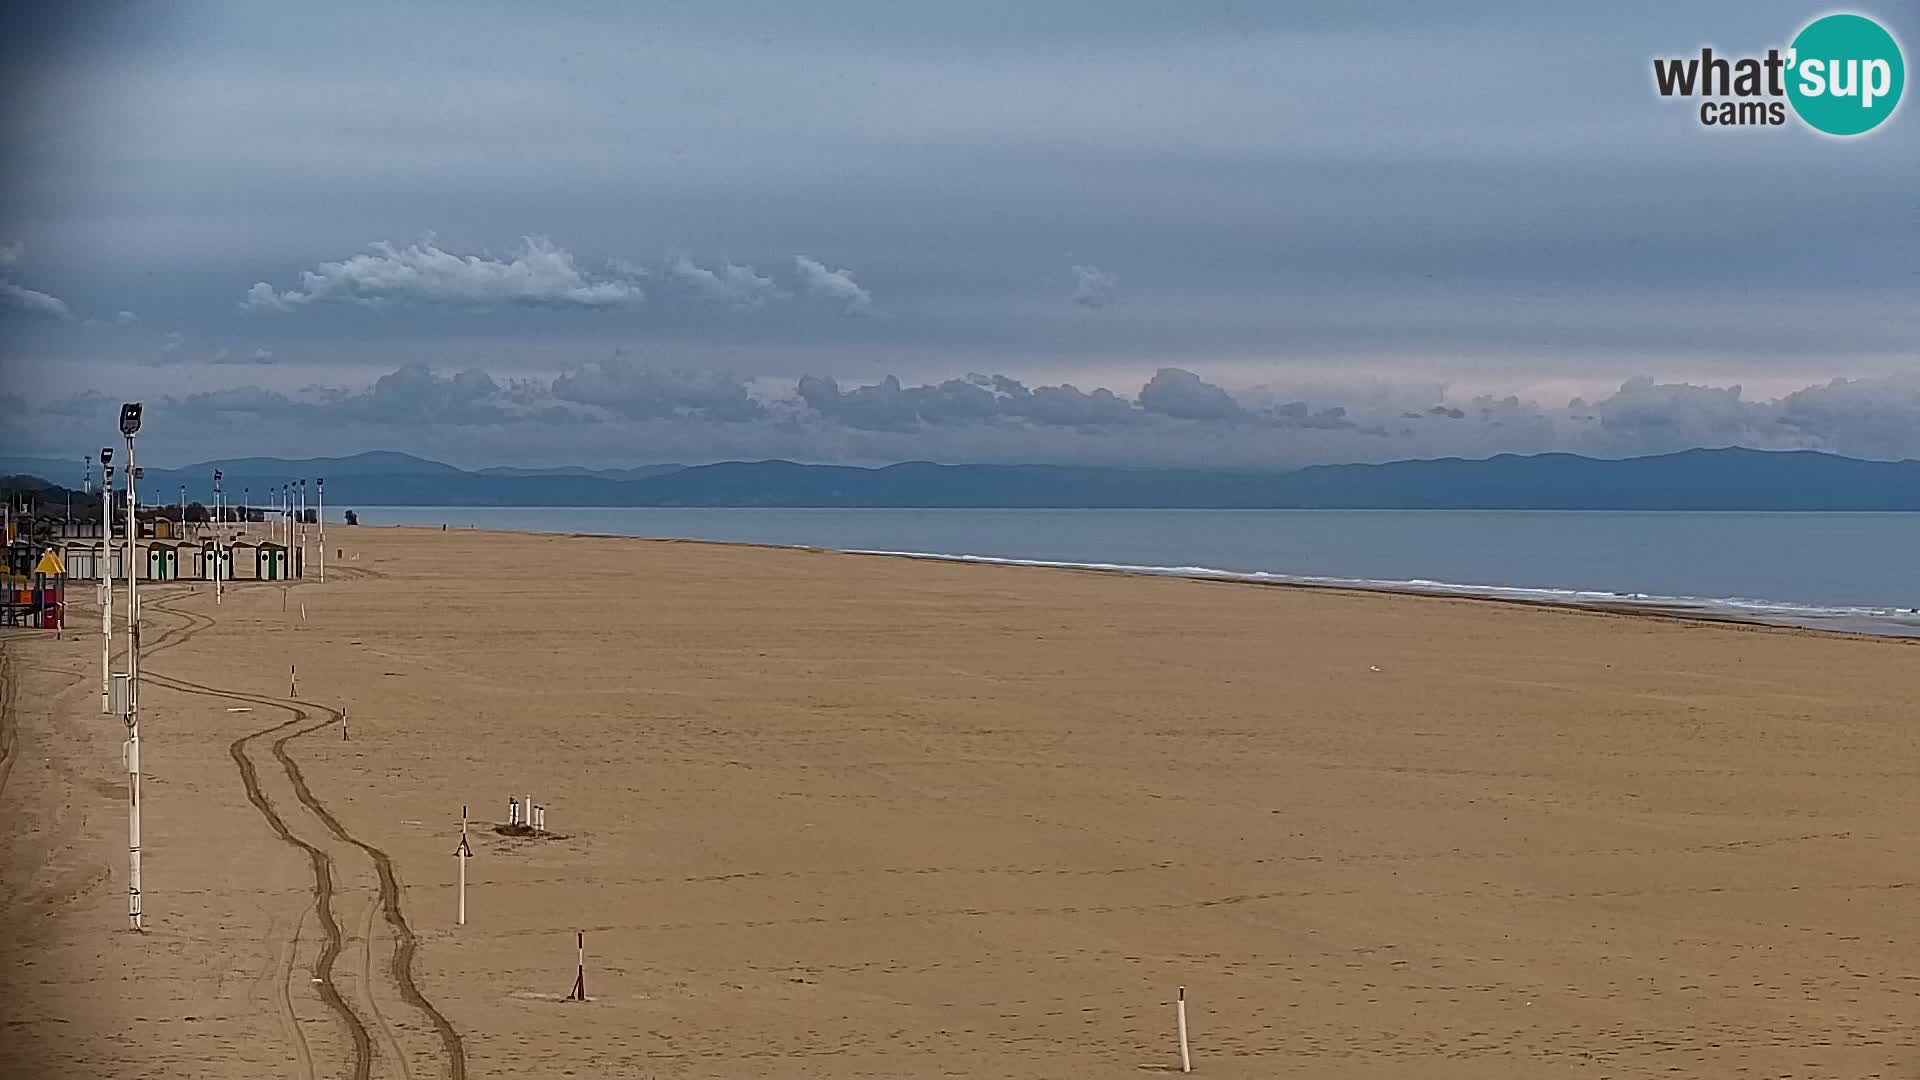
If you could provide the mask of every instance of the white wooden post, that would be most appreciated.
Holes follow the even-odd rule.
[[[1186,1003],[1184,985],[1178,989],[1177,1004],[1177,1023],[1182,1073],[1191,1073],[1191,1060],[1189,1051],[1186,1012]]]

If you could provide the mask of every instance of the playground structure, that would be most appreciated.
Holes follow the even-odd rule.
[[[0,625],[60,630],[65,626],[66,576],[64,562],[57,547],[26,541],[16,541],[8,545],[4,579],[0,581],[0,592],[5,596],[0,602]]]

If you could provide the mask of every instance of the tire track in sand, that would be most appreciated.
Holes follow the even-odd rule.
[[[293,834],[259,784],[256,766],[245,750],[250,742],[309,720],[304,710],[287,709],[292,718],[242,736],[229,744],[229,753],[238,768],[248,799],[281,841],[306,853],[313,876],[310,894],[325,938],[313,968],[314,986],[325,1004],[345,1024],[354,1048],[354,1080],[370,1080],[372,1064],[372,1045],[367,1026],[340,993],[332,971],[344,947],[344,935],[332,909],[333,885],[331,855]],[[290,969],[298,938],[298,923],[294,936],[284,948],[286,977],[278,980],[276,1006],[284,1021],[293,1024],[295,1058],[308,1080],[316,1078],[311,1052],[299,1027],[290,992]],[[152,602],[153,609],[186,620],[162,633],[152,645],[143,650],[145,656],[182,644],[215,624],[214,618],[168,607],[169,596]],[[165,687],[175,680],[144,671],[141,678]]]
[[[324,713],[327,719],[305,726],[273,742],[269,748],[287,776],[299,800],[337,839],[357,847],[373,861],[380,884],[379,900],[385,919],[395,934],[396,944],[388,969],[402,998],[425,1015],[432,1024],[446,1052],[449,1080],[466,1080],[465,1044],[457,1030],[419,989],[412,972],[412,963],[419,941],[402,913],[399,885],[389,854],[351,834],[312,792],[296,762],[286,753],[287,742],[342,719],[336,710],[312,703],[247,694],[174,677],[144,673],[142,677],[179,691],[263,705],[293,713],[295,718],[236,740],[235,763],[246,761],[242,780],[251,778],[252,762],[243,754],[245,741],[309,720],[308,708]],[[319,851],[304,841],[293,839],[282,821],[276,831],[303,849]],[[371,1061],[364,1058],[356,1070],[356,1080],[366,1080]],[[174,645],[213,623],[210,618],[181,637],[167,642]],[[357,1057],[367,1029],[360,1025],[355,1038]],[[337,924],[332,924],[328,941],[336,947]],[[330,974],[324,983],[338,999],[338,988],[331,983]],[[263,794],[256,806],[272,812]],[[161,608],[169,613],[191,617],[190,613]],[[346,1014],[353,1014],[342,998],[341,1005]],[[331,909],[324,912],[324,920],[331,923]],[[258,787],[250,785],[250,799]]]
[[[260,787],[254,763],[245,751],[248,742],[302,723],[309,719],[304,712],[295,709],[292,719],[235,739],[228,749],[239,770],[247,796],[282,841],[306,853],[314,878],[312,894],[325,939],[314,967],[315,986],[325,1003],[347,1026],[355,1052],[354,1080],[370,1080],[372,1061],[372,1042],[366,1025],[339,992],[332,970],[344,946],[344,936],[332,907],[333,894],[332,859],[325,851],[293,834]],[[143,673],[143,678],[153,678],[163,686],[159,678]],[[304,730],[325,726],[325,721]]]

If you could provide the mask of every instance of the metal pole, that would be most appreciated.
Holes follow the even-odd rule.
[[[103,537],[102,553],[104,565],[99,569],[104,586],[101,632],[102,638],[102,715],[110,714],[110,666],[112,639],[113,562],[116,554],[113,509],[111,505],[113,486],[113,470],[111,464],[104,464],[104,460],[110,455],[110,451],[103,451],[103,488],[101,494]]]
[[[223,576],[221,572],[221,542],[225,529],[225,515],[220,471],[216,469],[214,473],[214,498],[216,506],[217,523],[213,531],[214,543],[214,577],[216,588],[216,604],[222,603],[223,594]]]
[[[319,577],[320,583],[325,584],[326,554],[326,547],[324,535],[324,478],[317,478],[315,482],[318,505],[317,519],[318,523],[319,553]]]
[[[139,732],[139,636],[137,578],[129,561],[128,569],[129,697],[126,719],[128,734],[126,755],[129,787],[129,928],[137,932],[144,930],[142,898],[140,737]],[[127,532],[129,548],[137,551],[137,539],[135,475],[135,439],[130,433],[126,436],[128,497]]]

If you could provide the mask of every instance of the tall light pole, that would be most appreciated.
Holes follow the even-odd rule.
[[[299,550],[295,561],[300,576],[304,576],[305,530],[305,517],[307,502],[306,478],[301,478],[298,483],[298,498],[296,514],[296,537]]]
[[[225,531],[225,512],[222,487],[222,475],[220,469],[215,469],[213,473],[214,498],[218,515],[218,521],[213,531],[214,545],[214,577],[216,588],[216,603],[221,603],[223,592],[222,557],[222,542]]]
[[[129,928],[137,932],[144,931],[141,883],[141,788],[139,727],[140,633],[138,617],[137,580],[129,561],[128,568],[129,611],[128,616],[129,662],[126,723],[128,732],[126,756],[129,786],[129,853],[128,908]],[[137,548],[136,501],[135,481],[138,475],[135,463],[135,436],[141,425],[142,405],[138,402],[123,404],[120,419],[120,429],[126,440],[128,484],[127,534],[130,549]]]
[[[113,485],[112,447],[103,447],[99,456],[103,467],[103,485],[101,491],[101,517],[103,532],[103,564],[99,571],[104,587],[102,611],[102,691],[101,710],[103,715],[111,713],[111,680],[110,663],[112,636],[113,565],[116,553],[112,503]]]

